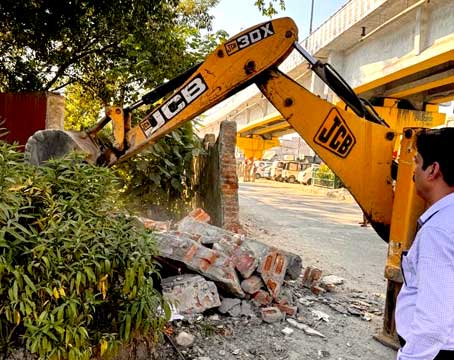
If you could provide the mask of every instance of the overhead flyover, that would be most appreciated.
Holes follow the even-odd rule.
[[[269,149],[280,145],[279,137],[294,132],[294,131],[290,125],[283,117],[280,113],[273,113],[261,119],[259,119],[242,128],[237,131],[237,145],[246,158],[251,158],[260,159],[265,151]]]

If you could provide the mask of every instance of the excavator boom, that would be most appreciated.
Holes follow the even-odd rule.
[[[216,48],[205,60],[202,64],[196,67],[179,88],[167,90],[171,94],[164,98],[161,104],[155,108],[135,127],[130,128],[130,110],[148,102],[143,100],[127,109],[113,107],[108,109],[105,117],[93,129],[79,133],[62,134],[57,131],[36,133],[28,142],[26,149],[32,162],[39,164],[56,155],[61,155],[61,149],[79,150],[87,153],[87,159],[92,162],[111,166],[119,161],[125,160],[137,153],[183,123],[193,118],[252,83],[259,74],[272,66],[277,66],[289,55],[297,38],[297,27],[291,18],[282,18],[263,23],[247,29]],[[114,140],[113,144],[101,144],[96,134],[109,122],[113,124]],[[148,100],[154,98],[152,94],[147,96]]]

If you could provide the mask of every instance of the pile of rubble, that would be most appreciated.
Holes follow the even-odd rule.
[[[300,256],[264,244],[256,240],[217,227],[209,224],[210,218],[203,210],[197,209],[182,220],[172,230],[169,223],[159,223],[145,219],[141,219],[145,226],[160,229],[156,234],[158,250],[160,255],[159,260],[163,265],[177,270],[178,275],[165,278],[161,281],[163,295],[172,305],[173,319],[189,317],[202,313],[209,309],[217,308],[220,313],[235,317],[244,316],[252,316],[258,311],[262,320],[269,323],[283,320],[286,316],[296,318],[299,307],[282,292],[284,280],[298,280],[302,272],[302,261]],[[326,277],[322,279],[320,270],[307,267],[302,281],[315,294],[326,291],[332,291],[335,285],[341,283],[340,279]]]
[[[307,358],[323,358],[334,352],[334,348],[326,345],[328,340],[343,332],[343,327],[346,320],[365,322],[376,321],[383,307],[382,298],[370,298],[357,290],[345,289],[343,279],[335,275],[323,276],[321,269],[309,266],[303,269],[301,257],[239,234],[233,233],[209,224],[209,215],[198,209],[172,227],[170,223],[158,222],[147,219],[141,219],[145,226],[157,229],[155,234],[163,276],[161,283],[163,295],[172,305],[172,322],[167,325],[165,336],[168,341],[160,347],[154,359],[159,360],[171,358],[204,360],[225,359],[269,358],[284,359],[291,353],[290,344],[303,333],[317,349],[307,348]],[[346,346],[349,350],[352,344],[346,340]]]

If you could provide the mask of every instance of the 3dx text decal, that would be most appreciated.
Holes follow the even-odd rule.
[[[270,36],[274,35],[274,30],[271,22],[268,22],[253,29],[245,34],[239,36],[230,41],[224,45],[227,53],[229,56],[262,40]]]

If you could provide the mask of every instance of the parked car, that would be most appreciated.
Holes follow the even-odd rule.
[[[283,161],[274,161],[271,166],[270,173],[270,178],[277,181],[281,181],[282,170],[284,166],[285,162]]]
[[[297,176],[297,181],[302,184],[307,185],[311,185],[313,182],[313,177],[320,166],[319,164],[309,164],[309,166],[305,169],[299,172]]]
[[[297,178],[298,174],[302,169],[303,164],[301,162],[297,161],[289,161],[284,164],[284,165],[281,176],[283,181],[290,182],[288,183],[293,183],[297,182]]]
[[[270,179],[271,179],[271,164],[270,166],[266,166],[263,170],[263,178]]]
[[[272,163],[271,161],[265,161],[261,160],[259,161],[255,161],[254,164],[256,167],[256,171],[255,175],[256,179],[269,177],[269,170],[267,177],[266,174],[265,169],[268,167],[270,167]]]

